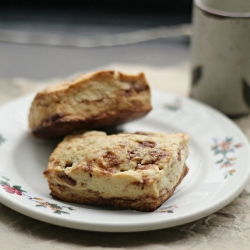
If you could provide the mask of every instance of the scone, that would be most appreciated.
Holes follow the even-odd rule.
[[[141,211],[153,211],[169,198],[188,172],[185,162],[188,155],[188,146],[189,136],[183,133],[164,134],[159,132],[155,133],[143,133],[143,132],[108,135],[103,132],[92,131],[84,133],[66,136],[64,140],[59,144],[50,157],[47,169],[44,172],[44,176],[47,178],[52,197],[65,201],[82,204],[101,205],[109,205],[129,209],[133,209]]]
[[[117,125],[144,116],[152,109],[150,101],[150,89],[146,79],[143,73],[136,75],[127,75],[119,72],[111,71],[100,71],[98,72],[84,74],[70,81],[50,86],[41,92],[37,93],[31,105],[29,116],[29,126],[35,136],[42,138],[47,138],[60,137],[69,134],[78,129],[83,129],[90,130]]]

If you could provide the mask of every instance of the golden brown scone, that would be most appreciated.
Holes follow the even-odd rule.
[[[104,132],[91,131],[85,133],[66,136],[64,140],[59,144],[52,154],[49,160],[48,168],[43,172],[48,181],[50,190],[53,197],[64,201],[82,204],[101,205],[109,205],[129,209],[133,209],[141,211],[153,211],[156,209],[171,196],[176,188],[188,172],[185,162],[188,155],[188,148],[189,136],[182,133],[169,134],[157,133],[144,133],[140,132],[131,134],[127,133],[116,134],[107,136]]]
[[[84,74],[70,81],[50,86],[43,91],[38,93],[34,99],[31,106],[29,116],[29,126],[35,136],[42,138],[50,138],[63,136],[69,134],[78,129],[84,129],[89,130],[111,126],[119,124],[144,116],[152,109],[150,101],[150,89],[146,79],[143,73],[136,75],[127,75],[119,72],[111,71],[101,71],[97,72]]]

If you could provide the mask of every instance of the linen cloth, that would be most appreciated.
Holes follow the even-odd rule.
[[[171,228],[164,229],[146,232],[126,233],[109,233],[93,232],[70,229],[48,224],[28,217],[18,213],[12,210],[0,203],[0,239],[1,249],[10,250],[16,250],[23,249],[30,250],[37,249],[35,250],[84,249],[91,249],[95,250],[102,249],[133,249],[154,250],[176,249],[180,250],[185,249],[190,249],[194,250],[199,249],[240,249],[242,250],[250,248],[250,181],[242,193],[232,202],[222,209],[217,212],[199,220],[183,225]],[[188,96],[190,91],[190,77],[189,62],[182,62],[181,64],[170,67],[163,68],[144,65],[128,65],[115,63],[111,65],[104,65],[101,69],[114,69],[129,73],[144,72],[151,86],[154,88],[184,96]],[[16,98],[32,92],[36,92],[44,88],[50,84],[60,81],[62,79],[49,79],[42,81],[38,81],[30,79],[12,78],[14,79],[0,79],[0,105],[3,105]],[[245,117],[234,121],[243,131],[250,141],[250,117]]]

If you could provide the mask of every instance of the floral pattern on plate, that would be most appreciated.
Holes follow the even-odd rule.
[[[4,135],[0,134],[0,146],[7,140],[2,136]]]
[[[180,99],[178,98],[174,99],[171,103],[165,104],[167,105],[163,106],[169,110],[173,111],[177,111],[182,107],[182,103]]]
[[[1,185],[3,189],[10,194],[15,194],[19,196],[23,196],[28,198],[29,200],[34,202],[37,203],[36,207],[48,208],[52,210],[56,214],[71,214],[68,212],[63,210],[66,209],[71,210],[69,211],[75,210],[74,208],[66,206],[62,206],[52,203],[46,201],[41,198],[29,196],[26,191],[22,189],[22,187],[18,185],[15,185],[11,186],[9,182],[11,180],[10,179],[3,176],[2,175],[2,179],[0,182],[0,187]],[[165,206],[163,205],[154,212],[163,213],[173,213],[176,208],[178,208],[179,207],[175,205],[173,206]]]
[[[29,200],[34,202],[37,203],[36,207],[39,207],[48,208],[51,210],[56,214],[71,214],[68,212],[63,210],[65,210],[66,209],[71,211],[76,209],[66,206],[61,206],[54,203],[51,203],[46,201],[41,198],[35,197],[33,197],[27,194],[27,192],[20,187],[22,186],[16,185],[11,186],[9,182],[11,180],[3,176],[2,177],[2,181],[1,179],[0,184],[4,190],[10,194],[15,194],[19,196],[23,196],[28,198]]]
[[[161,130],[169,132],[183,131],[191,136],[189,163],[191,170],[173,197],[158,208],[158,212],[142,213],[120,209],[113,210],[100,207],[73,205],[54,200],[39,192],[37,185],[44,185],[42,190],[48,187],[41,174],[41,170],[51,153],[52,147],[47,147],[47,144],[26,135],[27,130],[19,129],[19,124],[27,124],[27,115],[17,116],[21,114],[27,114],[30,104],[34,98],[34,94],[16,100],[11,104],[0,108],[0,114],[6,121],[0,124],[0,133],[7,139],[0,147],[0,179],[12,185],[17,184],[27,192],[22,192],[22,196],[8,193],[0,184],[0,201],[5,205],[29,216],[31,210],[33,218],[53,224],[83,230],[88,230],[102,232],[136,232],[166,228],[184,224],[200,219],[201,215],[209,215],[219,210],[235,199],[244,189],[250,178],[250,148],[248,140],[235,124],[226,117],[213,109],[196,101],[167,93],[152,90],[152,99],[153,109],[147,117],[122,125],[121,129],[127,131],[138,131],[138,127],[144,130]],[[233,137],[231,147],[240,142],[243,146],[238,148],[234,147],[234,151],[225,155],[229,158],[237,158],[231,167],[221,167],[222,163],[215,163],[223,158],[222,152],[214,155],[215,149],[211,151],[211,146],[217,144],[218,149],[221,150],[219,144],[227,137]],[[61,206],[65,205],[72,206],[77,210],[61,209],[71,214],[57,214],[49,207],[49,203],[37,203],[47,201]],[[171,104],[178,98],[182,105],[179,109],[172,109],[166,105]],[[27,194],[32,198],[37,196],[45,200],[29,200]],[[225,180],[223,174],[226,170],[231,171]],[[2,176],[9,177],[12,181],[6,181]],[[217,137],[217,143],[212,142],[213,137]],[[27,167],[32,168],[32,172],[26,172]],[[8,126],[15,123],[17,126]],[[210,184],[214,187],[210,189]],[[43,205],[38,207],[35,205]]]
[[[223,173],[224,177],[224,179],[227,179],[228,177],[233,175],[236,171],[235,169],[232,169],[232,167],[235,163],[237,159],[235,156],[235,149],[242,147],[242,144],[240,143],[233,144],[233,139],[232,137],[228,137],[220,141],[218,139],[214,138],[214,143],[211,148],[211,149],[214,153],[214,156],[218,155],[220,156],[219,160],[216,161],[216,164],[220,164],[220,167],[226,171]]]
[[[165,205],[162,206],[156,210],[156,212],[161,213],[174,213],[174,210],[178,208],[178,206],[177,205],[171,206],[173,205],[167,206],[163,206]]]

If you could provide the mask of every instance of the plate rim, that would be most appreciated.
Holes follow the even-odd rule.
[[[83,222],[85,223],[78,222],[74,219],[65,217],[56,217],[52,214],[47,213],[45,214],[39,210],[35,210],[23,204],[5,196],[0,191],[0,202],[10,208],[20,213],[35,219],[56,225],[66,227],[83,230],[106,232],[133,232],[154,230],[172,227],[188,223],[200,219],[221,209],[235,199],[244,189],[250,178],[250,160],[246,164],[246,174],[242,182],[237,185],[231,195],[222,198],[219,203],[215,203],[200,211],[195,211],[188,216],[182,215],[169,221],[170,220],[156,221],[149,224],[145,222],[136,223],[136,225],[123,223],[122,225],[115,224],[103,225],[91,222]],[[173,93],[159,91],[159,90],[152,89],[152,95],[159,94],[168,97],[179,98],[192,103],[208,110],[218,116],[231,126],[243,140],[247,151],[250,152],[250,148],[248,139],[237,125],[231,120],[219,111],[205,104],[185,96],[181,96]],[[0,107],[0,111],[23,100],[30,98],[36,94],[32,93],[20,97],[5,104]]]

